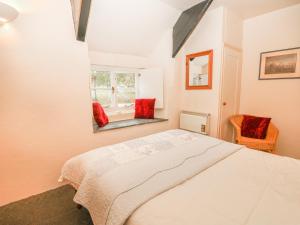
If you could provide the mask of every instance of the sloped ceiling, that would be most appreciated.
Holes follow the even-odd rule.
[[[202,2],[202,0],[93,0],[91,10],[87,34],[87,39],[89,50],[111,53],[127,54],[141,56],[148,56],[155,47],[163,35],[166,30],[173,27],[182,12],[196,4]],[[214,0],[210,8],[215,8],[219,6],[225,6],[232,10],[243,18],[249,18],[278,9],[286,7],[295,4],[300,3],[300,0]]]
[[[128,54],[140,56],[145,56],[149,55],[159,41],[166,30],[173,27],[181,13],[181,11],[159,0],[94,0],[91,9],[87,35],[89,50],[123,54]]]
[[[203,1],[204,0],[160,0],[172,6],[173,7],[174,7],[179,10],[183,11],[190,8],[195,5]]]
[[[266,13],[282,8],[290,6],[296,4],[300,3],[300,0],[214,0],[212,5],[211,8],[214,8],[220,6],[225,6],[232,10],[238,14],[243,18],[245,19],[253,17],[262,14]],[[203,0],[161,0],[174,7],[181,10],[184,10],[202,1]]]

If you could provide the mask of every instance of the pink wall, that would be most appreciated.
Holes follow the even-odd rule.
[[[94,134],[92,128],[92,120],[91,103],[89,87],[89,65],[88,52],[86,44],[75,41],[75,37],[70,5],[69,1],[53,0],[20,0],[16,6],[20,11],[20,15],[15,21],[0,28],[0,66],[1,70],[0,81],[0,205],[4,204],[42,192],[58,186],[57,180],[60,174],[60,170],[64,162],[71,157],[78,154],[97,147],[115,143],[179,126],[174,106],[168,122],[128,128],[120,130]]]

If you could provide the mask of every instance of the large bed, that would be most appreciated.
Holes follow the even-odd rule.
[[[300,161],[290,158],[278,156],[258,151],[203,135],[178,129],[163,132],[114,145],[99,148],[75,157],[66,162],[62,170],[61,180],[70,183],[77,191],[73,200],[88,209],[95,225],[238,225],[300,225]]]

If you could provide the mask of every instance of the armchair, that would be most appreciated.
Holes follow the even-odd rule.
[[[247,146],[248,148],[255,149],[272,153],[275,149],[278,136],[279,132],[277,128],[271,122],[269,125],[266,138],[264,139],[257,139],[245,137],[241,136],[241,127],[243,119],[243,115],[235,115],[230,118],[231,125],[232,124],[235,129],[235,140],[237,144],[239,144]]]

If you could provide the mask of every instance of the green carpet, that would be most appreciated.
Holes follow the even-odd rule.
[[[77,205],[73,202],[73,198],[75,193],[73,188],[69,186],[64,186],[57,189],[53,190],[31,197],[27,199],[12,203],[2,207],[0,207],[0,225],[93,225],[92,221],[88,212],[86,209],[82,208],[80,210],[75,206]]]

